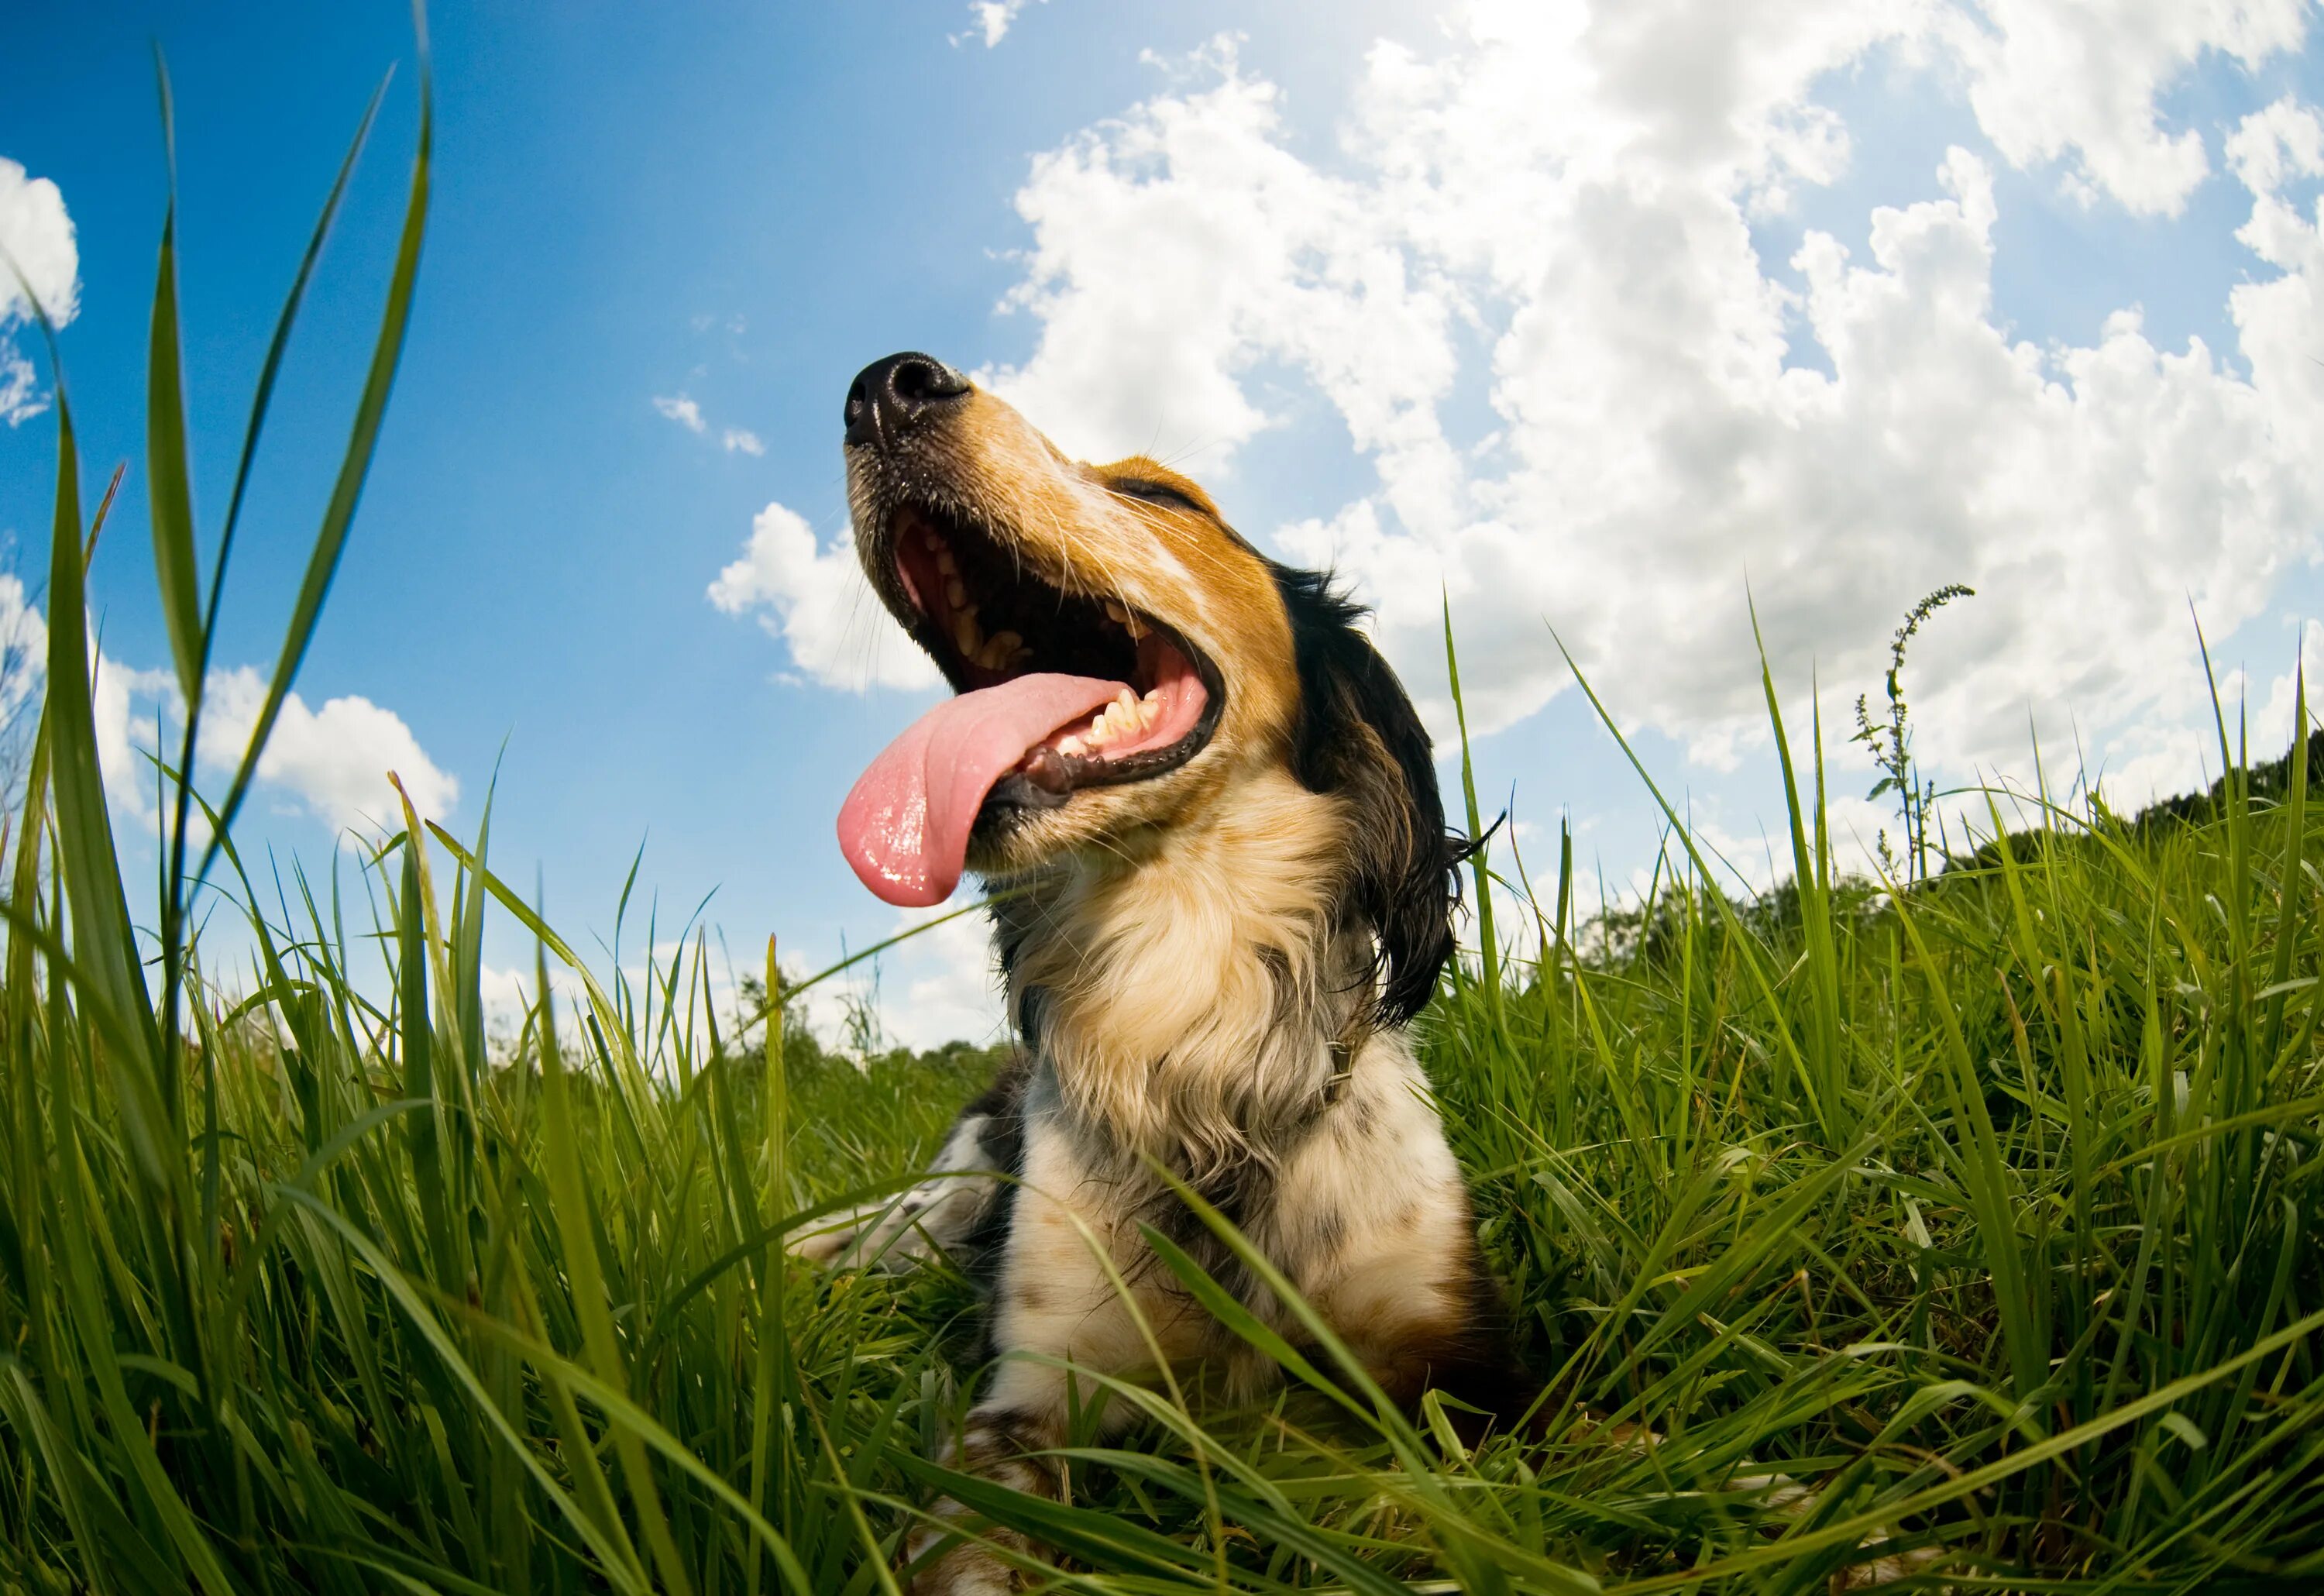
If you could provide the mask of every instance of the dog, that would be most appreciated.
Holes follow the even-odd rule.
[[[972,871],[997,890],[991,918],[1018,1053],[951,1130],[926,1179],[898,1202],[806,1242],[814,1259],[897,1261],[941,1248],[986,1287],[992,1371],[952,1445],[956,1466],[1023,1492],[1062,1493],[1054,1461],[1076,1400],[1070,1369],[1135,1379],[1166,1360],[1222,1369],[1231,1388],[1250,1390],[1276,1368],[1204,1312],[1142,1238],[1149,1225],[1193,1256],[1251,1313],[1296,1342],[1299,1325],[1178,1195],[1181,1184],[1236,1225],[1402,1403],[1433,1385],[1489,1412],[1519,1389],[1466,1192],[1408,1032],[1452,955],[1462,840],[1447,833],[1428,735],[1398,679],[1359,627],[1363,613],[1320,574],[1277,564],[1235,532],[1203,488],[1150,458],[1075,463],[1005,402],[931,356],[906,352],[867,365],[846,392],[844,448],[854,544],[872,589],[955,691],[877,757],[842,805],[838,841],[859,878],[890,904],[934,905]],[[930,1529],[912,1544],[926,1596],[1011,1591],[1030,1545],[1002,1532],[959,1540]]]

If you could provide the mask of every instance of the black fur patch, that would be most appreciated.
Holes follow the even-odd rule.
[[[1356,626],[1365,610],[1333,586],[1329,575],[1268,563],[1292,626],[1302,702],[1292,750],[1293,773],[1312,791],[1343,795],[1355,807],[1347,908],[1369,925],[1379,943],[1377,1023],[1405,1024],[1426,1004],[1453,949],[1452,911],[1458,896],[1453,866],[1466,854],[1463,839],[1448,835],[1427,733],[1391,668]]]
[[[1032,1071],[1031,1055],[1020,1049],[1010,1056],[986,1090],[963,1110],[961,1117],[986,1116],[979,1133],[979,1150],[975,1167],[1014,1177],[1021,1174],[1024,1159],[1024,1096]],[[965,1272],[988,1293],[992,1287],[1012,1220],[1017,1187],[1013,1179],[999,1182],[992,1195],[956,1249]]]

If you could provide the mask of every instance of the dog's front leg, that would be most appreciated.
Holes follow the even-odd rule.
[[[1072,1485],[1062,1461],[1044,1454],[1065,1444],[1073,1404],[1097,1400],[1097,1383],[1075,1374],[1135,1377],[1152,1370],[1157,1352],[1173,1360],[1194,1352],[1185,1305],[1145,1285],[1118,1286],[1118,1278],[1136,1278],[1134,1226],[1104,1205],[1114,1187],[1088,1179],[1064,1140],[1028,1124],[1024,1185],[1017,1188],[991,1305],[992,1344],[1001,1355],[945,1461],[954,1467],[1021,1492],[1065,1499]],[[1034,1545],[1015,1531],[991,1527],[961,1541],[918,1573],[915,1596],[996,1596],[1025,1586],[1019,1573],[996,1546],[1025,1558],[1036,1554]],[[915,1562],[951,1531],[929,1527],[910,1539]],[[1101,1407],[1100,1427],[1117,1430],[1131,1416],[1121,1404]],[[969,1515],[949,1499],[936,1508],[941,1518],[957,1522]]]

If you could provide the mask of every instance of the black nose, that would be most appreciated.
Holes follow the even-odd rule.
[[[884,445],[971,390],[971,383],[956,371],[926,355],[906,351],[873,362],[858,374],[849,388],[844,409],[845,443]]]

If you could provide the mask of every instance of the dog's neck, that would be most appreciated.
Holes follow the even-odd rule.
[[[1151,1154],[1190,1176],[1271,1158],[1286,1139],[1311,1121],[1357,1047],[1372,996],[1370,937],[1365,927],[1342,924],[1338,900],[1348,821],[1338,801],[1305,789],[1286,771],[1272,768],[1236,780],[1231,801],[1212,801],[1199,816],[1047,874],[1001,917],[1011,1011],[1055,1078],[1061,1106],[1083,1131],[1116,1155]]]

